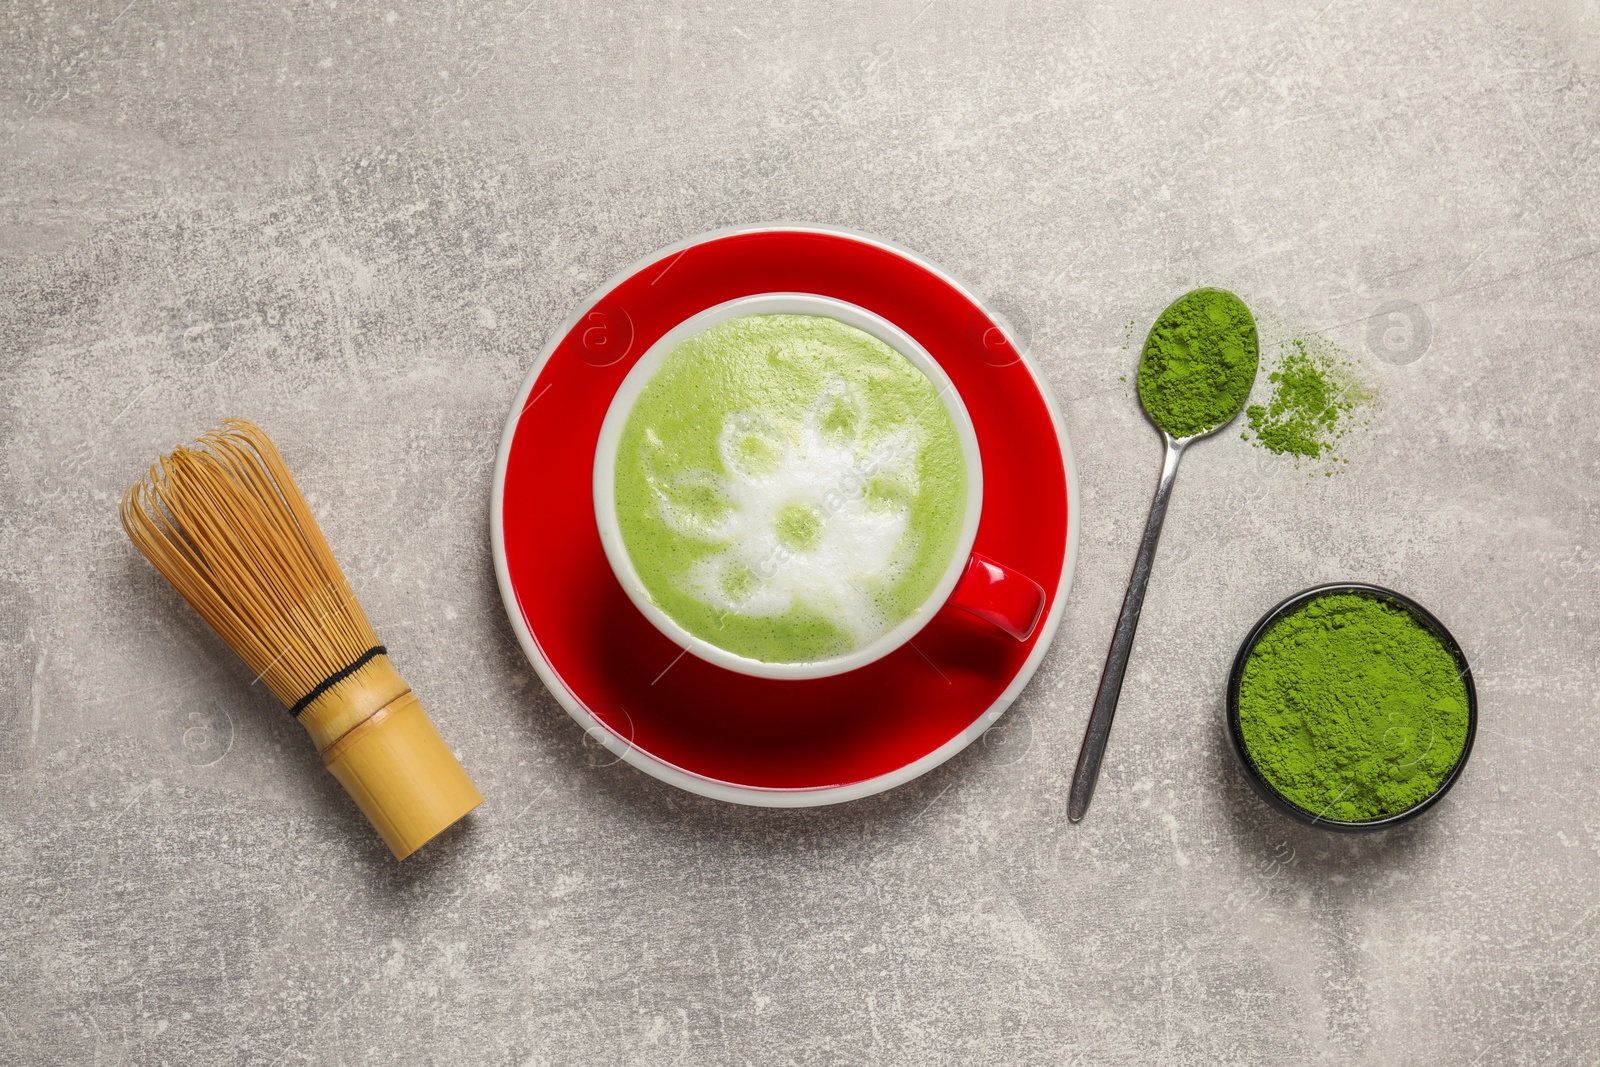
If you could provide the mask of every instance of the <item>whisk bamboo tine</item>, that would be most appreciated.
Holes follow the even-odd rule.
[[[265,432],[249,421],[230,418],[195,442],[161,457],[122,498],[119,517],[130,540],[306,728],[330,771],[341,781],[399,859],[404,857],[478,805],[482,799],[392,664],[280,453]]]

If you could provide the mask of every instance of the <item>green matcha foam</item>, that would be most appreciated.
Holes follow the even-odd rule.
[[[628,557],[652,602],[691,634],[737,655],[771,663],[801,663],[843,656],[883,636],[923,605],[943,577],[960,541],[967,500],[967,473],[959,434],[932,381],[900,353],[862,330],[821,315],[772,314],[735,317],[679,343],[649,380],[625,420],[614,465],[617,523]]]

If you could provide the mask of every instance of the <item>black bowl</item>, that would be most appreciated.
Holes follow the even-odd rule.
[[[1302,824],[1343,832],[1384,831],[1416,818],[1436,804],[1460,777],[1473,747],[1477,723],[1477,701],[1474,683],[1466,658],[1456,640],[1436,617],[1409,597],[1382,587],[1359,583],[1332,583],[1309,588],[1281,602],[1257,622],[1238,649],[1228,681],[1226,711],[1229,741],[1249,781],[1269,804]],[[1354,822],[1319,817],[1289,801],[1267,780],[1250,758],[1242,734],[1239,713],[1239,692],[1244,666],[1256,644],[1271,626],[1286,615],[1322,596],[1349,593],[1366,595],[1403,608],[1435,634],[1455,660],[1467,694],[1468,714],[1467,731],[1462,751],[1454,767],[1431,795],[1404,811],[1377,819]]]

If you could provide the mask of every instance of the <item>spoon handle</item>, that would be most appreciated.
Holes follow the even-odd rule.
[[[1150,574],[1173,485],[1186,442],[1163,434],[1166,446],[1163,468],[1157,490],[1143,534],[1132,574],[1117,623],[1078,759],[1069,797],[1068,819],[1075,824],[1084,818],[1093,794],[1132,648]]]

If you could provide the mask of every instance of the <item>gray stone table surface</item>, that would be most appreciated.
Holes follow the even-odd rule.
[[[1240,0],[1189,5],[881,0],[826,11],[796,4],[311,3],[19,0],[0,21],[0,815],[0,1064],[1595,1064],[1600,1057],[1600,749],[1596,737],[1600,396],[1600,8],[1591,0],[1528,6],[1449,0]],[[873,799],[815,811],[748,810],[687,795],[615,762],[564,714],[520,654],[495,587],[486,522],[495,449],[514,393],[548,334],[605,278],[656,248],[719,226],[770,219],[849,225],[919,250],[1009,314],[1059,397],[1082,476],[1081,556],[1062,626],[1038,675],[990,736],[920,780]],[[115,519],[118,496],[157,455],[233,412],[261,421],[281,444],[380,633],[489,800],[465,827],[396,865],[275,702],[130,546]],[[1464,779],[1427,818],[1382,836],[1339,836],[1293,826],[1252,795],[1225,747],[1221,691],[1238,640],[1266,607],[1301,587],[1340,577],[1401,587],[1442,616],[1474,662],[1483,723]],[[1099,793],[1084,824],[1064,820],[1066,786],[1159,465],[1160,447],[1126,380],[1154,314],[1200,283],[1235,289],[1260,315],[1266,361],[1306,331],[1345,350],[1377,398],[1330,478],[1225,434],[1192,450],[1179,481]]]

